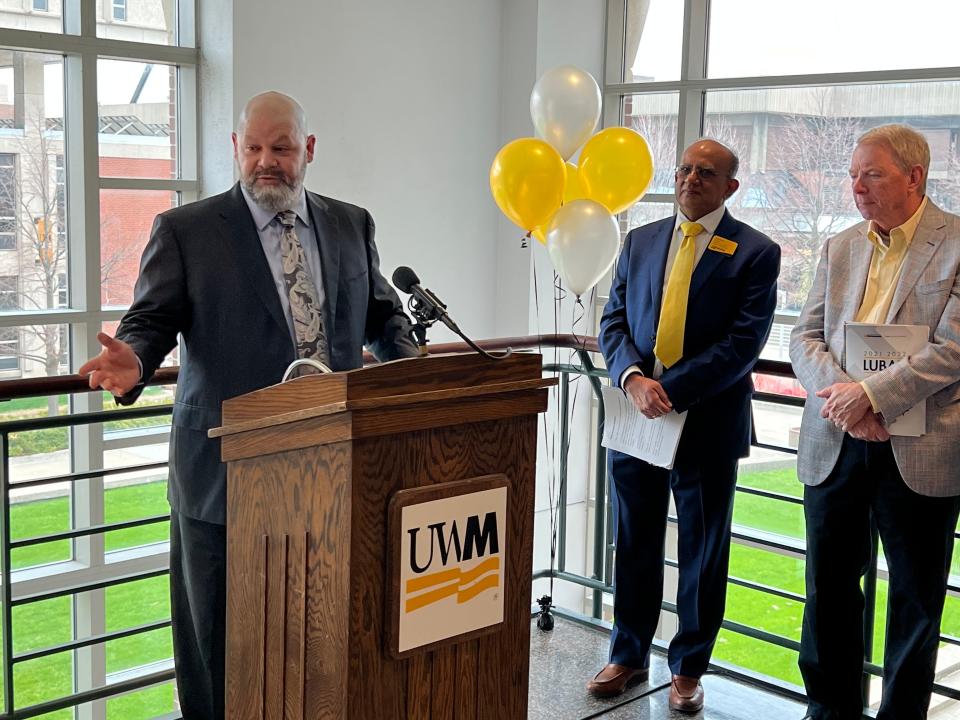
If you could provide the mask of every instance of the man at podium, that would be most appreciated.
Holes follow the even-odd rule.
[[[171,506],[170,576],[174,648],[179,699],[184,720],[223,718],[226,592],[225,466],[220,462],[220,440],[207,438],[207,430],[221,424],[222,401],[279,382],[287,366],[297,358],[312,358],[337,371],[361,367],[364,345],[382,361],[417,355],[417,346],[409,339],[410,325],[397,294],[380,273],[372,218],[365,209],[304,190],[303,180],[314,153],[315,137],[307,133],[305,112],[294,99],[275,91],[254,96],[243,109],[232,137],[240,181],[227,192],[160,214],[143,254],[133,302],[113,338],[101,332],[102,352],[80,368],[92,387],[111,391],[122,405],[134,402],[148,379],[181,338],[182,355],[171,429],[168,495]]]

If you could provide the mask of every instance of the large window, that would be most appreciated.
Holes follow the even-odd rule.
[[[51,0],[43,2],[4,2],[0,8],[0,377],[38,378],[72,371],[98,351],[97,332],[113,332],[130,299],[142,249],[156,212],[197,198],[197,51],[194,40],[195,0]],[[121,681],[133,681],[172,670],[169,629],[161,624],[169,615],[167,577],[154,575],[166,565],[166,468],[159,462],[166,457],[169,429],[163,416],[9,433],[8,482],[17,483],[83,472],[90,476],[73,481],[18,488],[11,494],[10,531],[15,540],[62,531],[79,535],[11,550],[12,592],[19,597],[92,583],[91,591],[60,593],[50,600],[13,609],[13,631],[1,643],[13,642],[19,655],[114,632],[128,637],[97,641],[14,664],[12,686],[0,677],[0,715]],[[165,683],[49,716],[95,720],[160,717],[174,711],[172,684]],[[71,397],[30,398],[0,403],[0,433],[4,424],[115,408],[100,395],[87,393]],[[83,528],[146,519],[152,522],[116,532],[83,534]],[[170,388],[148,388],[141,403],[169,404]],[[147,574],[150,579],[102,588],[113,579]],[[161,622],[149,632],[129,635],[128,628]],[[147,462],[149,470],[125,470]]]
[[[648,139],[657,168],[647,195],[621,217],[624,230],[673,213],[673,169],[683,148],[705,134],[730,145],[740,157],[740,189],[727,204],[732,214],[769,234],[783,248],[777,314],[763,357],[786,361],[790,331],[805,300],[824,240],[861,220],[852,198],[847,170],[857,136],[873,126],[893,122],[910,124],[927,138],[932,154],[927,193],[943,209],[960,212],[960,58],[950,34],[960,22],[960,4],[918,0],[908,6],[888,0],[871,3],[867,14],[859,4],[820,0],[803,3],[772,3],[765,0],[692,0],[608,0],[604,124],[631,126]],[[802,608],[803,580],[803,507],[771,498],[770,493],[802,497],[793,455],[767,450],[756,451],[741,463],[739,484],[760,492],[738,494],[733,522],[745,537],[775,538],[782,551],[737,541],[731,552],[731,576],[773,587],[780,597],[736,584],[730,586],[726,618],[798,641]],[[799,686],[796,651],[724,630],[713,656]],[[782,447],[796,447],[800,418],[799,408],[755,402],[754,412],[759,442]],[[878,586],[874,662],[880,662],[884,635],[886,584],[882,574]],[[947,597],[943,634],[960,637],[960,598]],[[939,659],[938,682],[954,687],[953,646],[946,646]],[[800,395],[795,382],[781,378],[757,377],[758,389]],[[868,699],[872,705],[880,698],[875,682]],[[934,705],[953,702],[945,697],[935,695]],[[953,574],[960,574],[960,561],[954,561]]]

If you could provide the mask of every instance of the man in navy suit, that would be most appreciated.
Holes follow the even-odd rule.
[[[601,324],[599,340],[612,381],[625,391],[645,417],[653,419],[672,411],[688,412],[672,470],[663,469],[622,453],[610,451],[616,536],[614,623],[609,662],[586,687],[597,696],[619,695],[628,683],[647,680],[650,648],[660,615],[664,573],[664,548],[669,496],[672,491],[677,511],[679,579],[677,593],[678,632],[670,643],[668,661],[673,675],[669,703],[673,709],[694,713],[703,707],[703,689],[698,679],[705,673],[724,613],[733,499],[739,458],[748,455],[751,437],[752,369],[768,336],[775,308],[780,249],[770,238],[733,218],[723,204],[737,189],[738,158],[729,148],[713,140],[700,140],[686,149],[675,175],[675,192],[680,214],[636,229],[627,234]]]
[[[241,182],[226,192],[158,215],[142,259],[133,302],[113,339],[101,333],[102,353],[81,367],[92,388],[101,387],[129,405],[179,339],[183,352],[171,427],[168,497],[171,504],[170,575],[174,649],[179,697],[184,720],[218,720],[224,716],[224,662],[226,590],[225,466],[220,460],[220,441],[207,438],[207,430],[220,424],[222,401],[280,381],[288,365],[299,357],[316,357],[335,371],[361,367],[364,344],[382,361],[418,354],[399,298],[380,273],[372,219],[365,209],[305,191],[303,181],[314,152],[315,137],[307,133],[304,112],[295,99],[270,91],[251,98],[242,113],[232,140]]]

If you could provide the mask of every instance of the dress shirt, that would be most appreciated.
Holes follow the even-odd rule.
[[[282,268],[281,245],[281,238],[283,227],[275,212],[260,207],[241,184],[242,193],[255,222],[261,244],[273,278],[292,340],[296,344],[296,336]],[[290,209],[294,211],[297,217],[295,227],[298,239],[303,249],[306,264],[317,291],[317,295],[321,308],[325,305],[325,296],[322,279],[320,255],[318,241],[312,228],[304,190],[302,190],[299,199]]]
[[[855,318],[857,322],[876,324],[885,324],[894,293],[898,285],[903,263],[923,213],[927,205],[927,198],[924,197],[919,207],[911,217],[901,225],[891,229],[888,236],[884,236],[875,222],[871,220],[868,226],[868,239],[874,246],[862,301]],[[860,384],[869,399],[874,412],[879,412],[878,406],[867,385],[862,382]]]
[[[856,321],[875,324],[884,324],[895,291],[906,254],[927,204],[927,200],[925,196],[917,210],[904,224],[890,230],[889,236],[884,236],[874,221],[870,221],[868,228],[868,238],[874,247],[861,305],[856,316]]]
[[[695,251],[694,270],[705,252],[707,247],[724,215],[726,206],[722,205],[696,221],[704,228],[695,238]],[[678,211],[664,272],[663,281],[663,287],[665,288],[671,272],[683,238],[681,224],[690,221],[682,212]],[[630,374],[637,373],[643,374],[637,364],[627,368],[620,377],[620,387],[623,387],[625,381]],[[659,358],[655,358],[653,377],[658,379],[662,374],[664,368]],[[661,293],[661,305],[665,294]]]

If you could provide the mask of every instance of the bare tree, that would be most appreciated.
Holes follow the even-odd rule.
[[[848,173],[851,152],[863,128],[859,119],[850,116],[835,102],[836,94],[825,89],[812,95],[809,113],[766,116],[763,130],[751,128],[750,134],[738,134],[724,115],[708,116],[708,134],[731,146],[741,158],[741,187],[732,203],[738,216],[759,227],[772,236],[783,248],[780,288],[786,293],[781,307],[799,308],[809,293],[823,241],[848,226],[858,217],[849,188]]]
[[[62,285],[60,276],[65,276],[67,251],[62,216],[63,204],[62,187],[58,186],[56,157],[63,152],[47,129],[43,116],[38,112],[29,119],[17,147],[17,167],[0,175],[0,195],[6,210],[13,215],[12,223],[18,238],[18,266],[19,286],[17,294],[17,307],[28,312],[57,308]],[[56,375],[66,348],[67,334],[66,325],[56,323],[30,326],[24,329],[25,341],[19,344],[19,358],[43,364],[46,375]],[[56,397],[51,399],[51,410],[56,413]]]
[[[946,177],[928,178],[928,192],[937,204],[949,212],[955,213],[960,212],[960,138],[953,138],[946,156]]]
[[[676,161],[677,123],[676,116],[665,114],[636,114],[628,117],[628,126],[644,137],[650,150],[654,167],[654,173],[647,192],[672,192],[674,172]],[[642,203],[636,203],[628,212],[627,227],[632,228],[651,222],[665,215],[658,208]]]
[[[858,119],[822,112],[813,116],[788,115],[775,135],[775,146],[770,153],[773,168],[753,177],[753,185],[760,190],[759,208],[764,228],[773,234],[784,249],[784,287],[788,288],[787,307],[800,307],[810,290],[822,246],[827,238],[838,233],[858,217],[849,182],[850,154],[863,128]]]
[[[49,310],[62,306],[61,293],[66,294],[67,252],[64,186],[57,160],[63,153],[61,139],[51,130],[39,109],[26,121],[23,134],[17,144],[17,163],[7,172],[0,172],[0,205],[5,213],[12,215],[10,222],[18,240],[15,268],[7,268],[6,272],[15,271],[18,278],[16,293],[16,308],[30,312]],[[47,376],[58,375],[62,359],[66,356],[68,329],[66,324],[51,323],[27,326],[22,329],[22,341],[18,345],[17,356],[21,359],[42,365]],[[122,249],[102,262],[102,283],[106,283],[109,272],[123,262]],[[50,414],[57,414],[57,397],[51,397]]]

